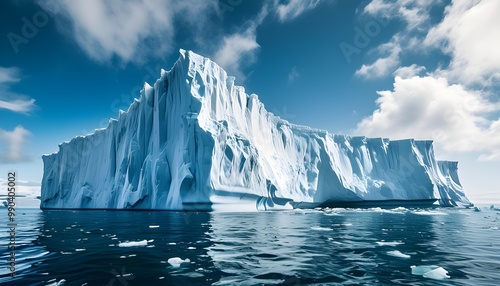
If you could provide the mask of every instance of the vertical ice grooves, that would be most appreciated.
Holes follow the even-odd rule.
[[[435,161],[432,141],[419,141],[411,139],[394,141],[384,138],[353,137],[342,135],[333,135],[325,131],[292,124],[268,112],[255,94],[247,95],[243,87],[234,86],[234,77],[230,77],[215,63],[190,51],[181,51],[181,55],[170,71],[163,71],[153,87],[145,84],[139,99],[134,101],[127,112],[120,112],[118,120],[111,120],[107,128],[60,145],[58,153],[44,156],[44,175],[42,183],[42,208],[102,208],[185,209],[194,204],[208,205],[221,203],[248,202],[256,208],[268,208],[286,207],[283,202],[292,201],[318,204],[327,201],[384,200],[414,200],[437,199],[443,205],[470,205],[464,194],[458,178],[456,162]]]

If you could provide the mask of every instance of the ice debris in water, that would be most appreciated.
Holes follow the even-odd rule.
[[[61,279],[60,281],[51,283],[52,284],[47,284],[47,286],[59,286],[64,285],[66,281],[65,279]]]
[[[450,278],[449,274],[448,276],[448,271],[443,268],[439,266],[434,265],[422,266],[417,266],[413,265],[412,267],[411,265],[411,271],[413,275],[420,275],[426,278],[436,279],[441,280],[441,279]]]
[[[175,268],[180,267],[181,264],[185,263],[189,263],[191,261],[188,258],[184,259],[184,260],[178,257],[172,257],[174,258],[169,258],[167,261],[171,266]]]
[[[407,259],[411,257],[412,256],[403,253],[397,250],[392,250],[394,251],[388,251],[387,254],[391,256],[402,258],[403,258]]]
[[[313,230],[320,231],[330,231],[334,230],[332,228],[328,228],[316,226],[310,228]]]
[[[117,245],[120,247],[127,247],[142,246],[146,246],[148,242],[147,240],[143,240],[141,241],[136,241],[138,242],[133,241],[129,242],[129,241],[125,242],[121,242]]]
[[[493,205],[491,205],[490,208],[490,210],[499,211],[500,211],[500,208],[497,208]]]
[[[376,243],[380,246],[396,246],[402,244],[404,243],[402,242],[394,241],[390,242],[382,241],[377,241]]]

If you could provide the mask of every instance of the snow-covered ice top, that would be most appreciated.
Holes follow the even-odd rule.
[[[235,208],[239,210],[272,209],[358,201],[382,202],[405,200],[426,200],[437,199],[442,206],[470,205],[463,192],[457,175],[457,162],[436,161],[431,141],[405,140],[392,141],[385,138],[352,137],[292,124],[268,112],[255,94],[248,95],[243,87],[234,84],[234,77],[228,76],[224,70],[211,60],[189,51],[181,50],[179,58],[170,71],[163,71],[153,87],[145,83],[139,98],[134,101],[126,112],[120,112],[118,119],[110,121],[108,127],[86,136],[80,136],[60,145],[57,153],[43,156],[44,166],[41,208],[166,209],[192,209]]]

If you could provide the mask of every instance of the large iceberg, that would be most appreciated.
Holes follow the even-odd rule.
[[[396,204],[407,202],[435,202],[443,206],[466,206],[471,204],[462,191],[457,172],[457,162],[437,161],[434,156],[432,141],[420,141],[411,139],[394,141],[384,138],[371,138],[334,135],[325,131],[292,124],[268,112],[255,94],[248,95],[243,87],[234,85],[234,77],[228,76],[224,70],[209,59],[188,51],[181,50],[179,58],[170,71],[163,71],[153,87],[145,83],[139,98],[134,100],[127,112],[120,112],[118,119],[111,119],[108,127],[61,144],[58,152],[43,156],[44,168],[41,195],[41,208],[158,209],[177,210],[230,208],[238,210],[258,210],[329,205],[343,205],[369,203],[377,205]]]

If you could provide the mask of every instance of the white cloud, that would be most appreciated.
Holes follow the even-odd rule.
[[[12,67],[8,68],[0,67],[0,109],[6,109],[15,112],[28,114],[30,112],[35,108],[34,99],[30,99],[24,96],[10,91],[10,84],[20,82],[20,72],[18,68]]]
[[[500,158],[500,120],[490,120],[487,115],[500,110],[500,105],[485,100],[485,95],[456,84],[450,85],[446,79],[429,76],[421,77],[416,76],[405,79],[396,76],[393,91],[381,91],[377,93],[381,96],[377,99],[378,108],[372,115],[362,120],[358,125],[356,132],[369,136],[382,137],[389,137],[395,139],[409,138],[428,139],[435,139],[437,147],[449,152],[461,152],[478,151],[483,152],[482,159],[491,160]]]
[[[441,75],[465,84],[478,84],[487,85],[496,80],[500,77],[500,33],[500,17],[498,17],[498,11],[500,11],[500,1],[493,0],[473,1],[453,1],[447,8],[443,19],[441,23],[430,30],[425,40],[425,44],[442,49],[446,53],[450,54],[452,58],[450,65],[445,69],[436,71]]]
[[[413,64],[409,66],[400,67],[392,74],[394,75],[401,78],[405,78],[404,79],[419,75],[421,72],[425,70],[425,67],[414,64]]]
[[[172,49],[172,44],[175,31],[174,24],[176,17],[193,26],[203,25],[205,17],[216,10],[217,2],[200,0],[196,1],[133,0],[128,1],[112,0],[77,0],[60,2],[59,14],[65,21],[59,22],[60,26],[69,32],[84,51],[92,58],[99,61],[108,61],[116,57],[125,62],[133,61],[140,62],[146,56],[161,56]],[[41,6],[50,9],[45,1],[38,1]]]
[[[299,16],[305,12],[313,9],[319,4],[319,0],[290,0],[285,4],[279,4],[277,0],[275,2],[277,14],[280,22],[285,22],[293,19]]]
[[[386,0],[374,0],[364,7],[363,12],[377,18],[397,19],[405,23],[403,30],[393,35],[389,42],[382,44],[370,51],[374,53],[379,57],[373,63],[369,64],[364,64],[356,71],[355,75],[360,77],[373,79],[387,76],[395,72],[401,62],[401,57],[404,52],[412,51],[417,47],[420,42],[417,38],[422,38],[429,24],[429,11],[432,7],[426,0],[399,0],[395,2],[391,2]]]
[[[390,42],[382,45],[377,49],[381,50],[390,51],[389,55],[385,57],[381,57],[371,64],[367,65],[363,64],[357,71],[356,69],[355,75],[361,77],[369,79],[374,78],[379,78],[387,75],[391,73],[400,63],[399,57],[401,50],[399,43],[395,42]],[[393,38],[397,39],[398,37]]]
[[[243,33],[237,33],[224,37],[222,41],[221,46],[214,56],[214,61],[222,67],[230,74],[236,76],[239,80],[244,81],[246,78],[242,70],[243,66],[253,63],[257,52],[260,46],[256,41],[255,29],[252,27],[247,30]]]
[[[5,163],[16,163],[26,161],[29,159],[25,156],[23,148],[26,141],[26,137],[31,135],[31,133],[20,125],[12,131],[7,131],[0,128],[0,142],[4,142],[2,150],[4,151],[0,153],[0,162]]]
[[[24,114],[31,112],[35,105],[34,106],[35,99],[30,99],[17,98],[13,99],[7,100],[0,99],[0,109],[6,109],[15,112],[22,113],[26,113]]]
[[[297,69],[295,65],[291,70],[288,75],[288,82],[292,82],[297,79],[300,75],[300,74]]]
[[[395,1],[379,0],[372,0],[363,10],[363,12],[371,15],[377,17],[398,18],[406,23],[406,30],[410,30],[417,29],[428,21],[429,17],[429,11],[433,4],[439,3],[439,1],[431,3],[427,0],[399,0]]]
[[[20,80],[20,73],[18,69],[14,67],[7,68],[3,67],[0,67],[0,85],[7,83],[12,83],[19,82]]]

